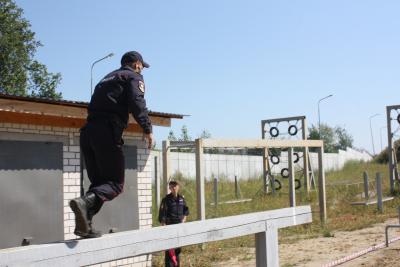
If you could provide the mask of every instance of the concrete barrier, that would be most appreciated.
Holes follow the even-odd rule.
[[[288,208],[240,215],[186,223],[178,225],[173,225],[141,230],[129,231],[106,235],[100,238],[64,241],[56,243],[27,246],[0,250],[0,266],[80,266],[112,261],[129,257],[144,255],[173,248],[204,243],[255,234],[256,238],[256,257],[257,267],[274,266],[279,266],[278,239],[278,229],[312,222],[311,206],[300,206],[298,207]]]

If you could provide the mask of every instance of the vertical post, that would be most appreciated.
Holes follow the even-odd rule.
[[[367,172],[365,170],[363,174],[364,182],[364,190],[365,194],[364,196],[367,201],[369,198],[369,177]]]
[[[377,173],[376,176],[376,181],[377,199],[377,207],[379,212],[382,213],[383,211],[382,193],[382,182],[381,173]]]
[[[278,234],[278,229],[271,224],[267,222],[267,231],[265,232],[258,233],[255,235],[256,255],[256,267],[266,267],[264,266],[273,267],[279,267],[279,257]]]
[[[196,175],[197,207],[197,214],[198,220],[205,220],[205,189],[204,180],[203,169],[204,165],[203,158],[203,150],[202,139],[197,139],[195,140],[196,146]]]
[[[269,193],[267,192],[268,186],[268,177],[270,173],[269,172],[269,159],[268,150],[269,149],[265,148],[263,150],[263,179],[264,193]],[[273,189],[272,189],[274,193],[274,186],[272,186]]]
[[[318,153],[319,177],[318,181],[319,199],[320,215],[320,219],[323,224],[325,224],[327,219],[326,206],[326,200],[325,179],[325,174],[323,162],[324,149],[323,146],[317,149]]]
[[[400,207],[397,208],[398,212],[399,223],[400,225]]]
[[[239,189],[237,176],[235,174],[235,196],[237,200],[239,197]]]
[[[269,160],[268,149],[264,147],[263,152],[263,190],[265,194],[268,193],[268,176],[270,172],[269,171]],[[261,121],[261,131],[262,139],[265,139],[265,121]],[[274,193],[274,186],[272,186],[273,189],[272,189]]]
[[[170,142],[169,140],[165,140],[162,144],[162,148],[163,164],[163,191],[165,195],[168,193],[168,181],[170,177]]]
[[[154,169],[155,183],[155,187],[156,203],[157,207],[159,207],[161,203],[160,180],[160,178],[158,172],[158,158],[156,155],[154,158]]]
[[[388,139],[388,143],[389,167],[390,190],[390,192],[393,194],[395,190],[394,186],[395,176],[395,167],[393,153],[394,150],[393,145],[392,134],[391,115],[392,108],[389,106],[386,107],[387,119],[387,129]]]
[[[289,167],[288,165],[289,173],[289,193],[290,207],[294,207],[296,206],[295,193],[295,173],[293,159],[293,148],[291,147],[289,148],[288,149],[288,161]]]
[[[303,168],[304,184],[305,190],[308,194],[310,191],[310,183],[309,160],[309,152],[308,147],[304,147],[303,152]],[[305,116],[302,120],[302,136],[303,140],[307,140],[308,136],[307,122]]]
[[[217,209],[218,203],[218,178],[214,178],[214,200],[215,206]]]
[[[274,195],[276,193],[275,182],[275,176],[271,174],[270,176],[271,190]]]

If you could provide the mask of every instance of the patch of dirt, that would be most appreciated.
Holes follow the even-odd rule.
[[[359,230],[348,232],[339,231],[334,233],[334,237],[322,237],[297,241],[290,244],[279,244],[280,266],[287,266],[314,267],[323,265],[342,258],[370,247],[385,242],[385,226],[388,224],[398,224],[398,219],[390,219],[384,223],[375,225],[371,227]],[[355,266],[369,267],[400,266],[400,241],[390,244],[389,248],[381,249],[341,265],[347,267],[357,267]],[[225,262],[216,263],[212,265],[216,267],[225,266],[236,267],[255,266],[255,253],[254,249],[247,249],[242,256],[234,258]],[[389,239],[400,235],[400,230],[394,229],[389,230]],[[248,260],[251,256],[252,260]]]

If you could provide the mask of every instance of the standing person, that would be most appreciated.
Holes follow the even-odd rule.
[[[159,221],[163,226],[166,225],[177,224],[186,222],[187,217],[189,214],[189,209],[186,204],[184,197],[179,194],[180,185],[175,181],[170,181],[169,186],[170,194],[166,195],[163,199],[160,206],[159,215]],[[180,248],[172,249],[165,252],[165,267],[179,267],[180,264],[179,257],[181,250]]]
[[[122,135],[124,130],[128,125],[129,113],[131,113],[144,132],[144,137],[147,141],[149,150],[153,144],[152,127],[144,97],[145,86],[141,71],[149,66],[138,52],[132,51],[124,54],[121,59],[121,67],[105,76],[96,86],[89,105],[86,125],[81,129],[80,138],[80,145],[85,161],[88,177],[91,183],[89,189],[84,196],[71,200],[69,204],[75,215],[75,221],[76,227],[74,233],[79,236],[86,238],[98,237],[102,235],[92,227],[92,217],[98,213],[105,201],[110,201],[123,192],[125,167],[124,162],[124,155],[122,150],[123,142]]]

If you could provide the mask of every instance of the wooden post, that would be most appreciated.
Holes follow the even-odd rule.
[[[162,144],[162,148],[163,164],[163,189],[164,195],[168,194],[168,184],[170,176],[170,142],[169,140],[165,140]]]
[[[269,172],[270,167],[269,166],[269,155],[268,150],[269,149],[265,148],[263,150],[263,179],[264,193],[268,193],[268,181],[269,183],[268,177],[270,173]],[[272,186],[273,193],[275,191],[274,188],[274,186]]]
[[[288,157],[289,181],[289,193],[290,207],[294,207],[296,206],[296,202],[295,197],[296,199],[295,192],[295,172],[293,160],[293,149],[294,148],[290,147],[288,149]]]
[[[323,162],[324,149],[322,144],[322,146],[317,149],[318,153],[319,177],[318,181],[319,199],[320,217],[321,223],[325,224],[327,219],[326,206],[326,200],[325,179],[325,174]]]
[[[309,149],[306,147],[304,147],[303,150],[303,168],[304,184],[304,188],[307,193],[311,192],[310,191],[310,181],[309,162]],[[307,122],[305,117],[303,120],[302,118],[302,136],[303,140],[307,140],[308,136]]]
[[[364,180],[364,190],[365,194],[364,196],[367,201],[369,198],[369,177],[367,172],[365,170],[363,174],[364,178],[363,176]]]
[[[270,176],[271,190],[274,195],[276,193],[275,184],[275,176],[271,174]]]
[[[156,155],[154,158],[154,167],[155,185],[155,189],[156,203],[157,207],[160,207],[161,201],[161,195],[160,188],[161,190],[160,183],[160,178],[158,172],[158,158]]]
[[[377,173],[376,176],[376,181],[377,199],[377,207],[379,212],[382,213],[383,213],[383,209],[382,192],[382,182],[381,173]]]
[[[197,216],[198,220],[205,220],[206,216],[205,211],[205,192],[204,175],[203,170],[204,166],[203,155],[203,144],[202,146],[203,140],[201,139],[197,139],[195,140],[196,144],[196,178],[197,200]]]
[[[272,224],[267,222],[267,231],[265,232],[258,233],[255,235],[256,251],[256,267],[266,267],[264,266],[273,267],[279,267],[279,257],[278,234],[278,229]]]
[[[215,208],[217,208],[218,204],[218,178],[214,178],[214,198]]]
[[[393,144],[392,126],[391,119],[391,113],[392,109],[390,106],[386,107],[387,119],[387,127],[388,139],[388,143],[389,167],[390,188],[390,192],[393,194],[395,190],[395,165],[394,161],[393,152],[396,153],[396,151],[394,151]]]
[[[239,197],[239,188],[237,176],[235,174],[235,195],[236,199],[239,199],[240,195]]]

